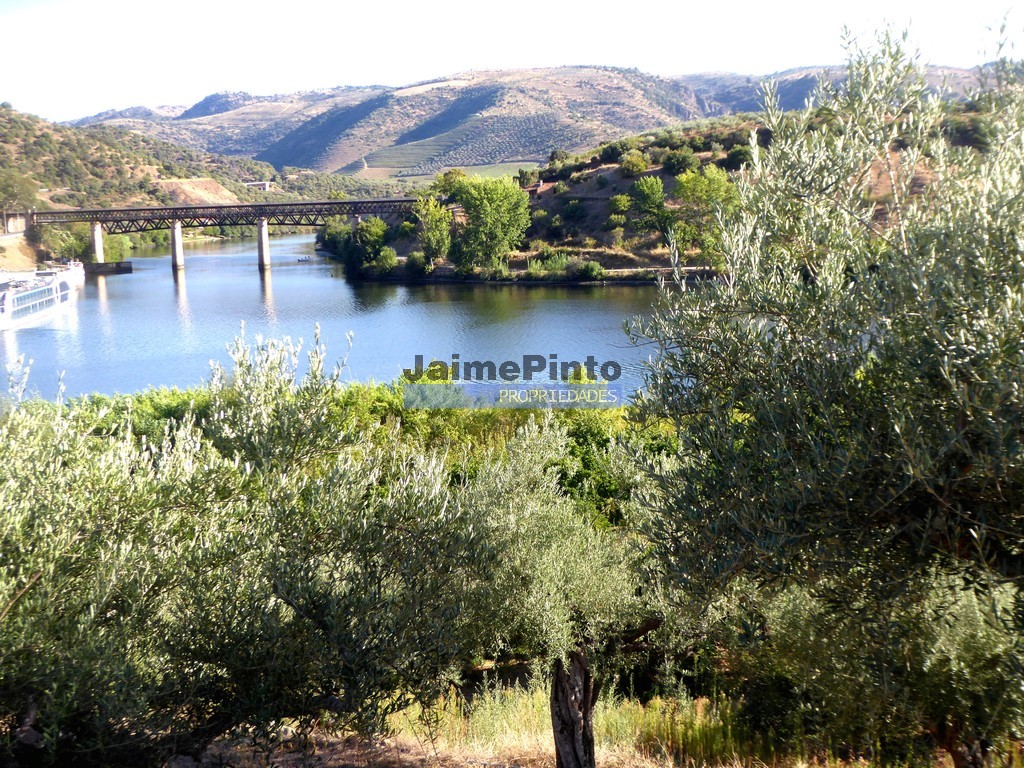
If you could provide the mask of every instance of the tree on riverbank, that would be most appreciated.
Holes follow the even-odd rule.
[[[434,197],[421,197],[414,206],[413,213],[417,220],[417,228],[420,241],[428,265],[432,265],[436,261],[443,261],[448,255],[451,245],[451,233],[453,218],[451,212]]]
[[[528,194],[510,179],[465,178],[456,181],[451,194],[452,200],[462,207],[466,219],[457,223],[452,252],[453,259],[461,269],[470,269],[474,266],[496,267],[503,263],[509,251],[520,244],[530,223],[529,202]]]
[[[679,247],[686,249],[697,248],[709,262],[720,266],[721,230],[716,216],[720,214],[727,219],[735,209],[739,198],[736,186],[725,171],[714,165],[708,165],[702,169],[686,171],[677,178],[673,194],[678,203],[678,221],[674,229]]]
[[[340,257],[346,269],[346,274],[353,278],[358,278],[377,273],[385,274],[391,271],[397,263],[394,250],[387,245],[396,235],[384,220],[376,216],[369,216],[351,227],[346,218],[332,217],[317,233],[317,243]]]

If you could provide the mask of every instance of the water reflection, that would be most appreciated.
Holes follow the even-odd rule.
[[[91,392],[131,392],[151,386],[193,386],[208,378],[211,359],[227,364],[226,345],[237,335],[243,322],[250,341],[257,335],[311,339],[318,324],[330,365],[348,353],[346,333],[355,333],[346,379],[392,381],[421,354],[428,359],[449,359],[454,352],[473,360],[515,360],[526,354],[557,355],[559,360],[588,357],[621,362],[625,371],[636,370],[649,351],[630,347],[621,327],[625,319],[651,309],[654,288],[576,288],[545,286],[349,284],[338,264],[324,261],[298,262],[313,249],[311,236],[274,238],[270,244],[277,262],[273,272],[257,270],[254,241],[213,242],[191,245],[185,271],[171,271],[167,253],[133,254],[134,275],[90,277],[71,317],[62,322],[0,335],[0,359],[14,363],[21,354],[36,361],[31,383],[45,397],[53,397],[54,372],[63,370],[69,396]]]
[[[108,295],[107,277],[103,275],[95,275],[96,299],[96,305],[98,325],[104,337],[110,338],[113,334],[111,312]],[[83,290],[83,294],[87,291]]]
[[[383,308],[396,301],[403,287],[386,283],[379,283],[362,282],[352,284],[352,289],[355,311],[369,312]]]
[[[16,330],[9,329],[2,332],[2,337],[4,345],[4,353],[5,367],[8,373],[19,365],[20,355]]]
[[[107,277],[104,275],[95,275],[96,287],[96,292],[98,309],[100,315],[109,316],[109,304],[107,288]]]
[[[174,290],[176,302],[178,318],[183,330],[187,332],[191,331],[192,325],[192,316],[188,301],[186,279],[184,270],[173,270],[173,276]]]
[[[271,271],[269,270],[260,270],[260,275],[261,295],[266,318],[272,325],[276,324],[276,314],[274,306]]]

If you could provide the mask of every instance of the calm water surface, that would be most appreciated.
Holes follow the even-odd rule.
[[[290,337],[311,342],[317,323],[331,362],[348,357],[343,379],[392,381],[414,363],[416,355],[448,361],[455,352],[464,360],[520,361],[525,354],[558,355],[559,360],[594,358],[620,362],[624,372],[619,382],[628,392],[640,385],[640,365],[649,352],[631,346],[621,327],[627,318],[650,310],[656,291],[653,287],[551,287],[349,284],[336,264],[315,256],[311,234],[271,239],[273,269],[263,278],[256,267],[255,240],[187,245],[185,270],[175,278],[166,255],[133,256],[134,275],[89,277],[76,305],[62,316],[35,327],[0,333],[0,356],[10,367],[21,355],[32,362],[28,389],[50,399],[55,396],[62,378],[66,394],[130,392],[157,386],[191,387],[209,379],[211,361],[228,364],[226,347],[244,326],[246,337]],[[350,352],[346,339],[347,332],[354,334]]]

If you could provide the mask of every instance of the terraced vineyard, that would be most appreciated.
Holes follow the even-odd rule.
[[[574,146],[586,141],[585,134],[560,120],[554,112],[520,116],[496,115],[486,117],[478,116],[466,121],[456,129],[424,141],[384,148],[365,157],[367,167],[395,169],[397,175],[431,175],[452,167],[487,165],[519,160],[530,163],[549,154],[552,149],[564,146]]]

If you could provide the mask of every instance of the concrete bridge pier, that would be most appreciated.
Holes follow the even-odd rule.
[[[175,220],[171,222],[171,261],[173,270],[179,270],[184,269],[184,257],[182,241],[182,225],[180,221]]]
[[[268,220],[267,218],[258,218],[257,225],[258,261],[260,272],[267,270],[271,267]]]
[[[12,234],[26,232],[31,226],[31,212],[24,213],[10,212],[4,211],[2,220],[0,220],[0,234]]]
[[[102,224],[99,222],[91,222],[91,235],[95,263],[104,263],[103,231]]]

